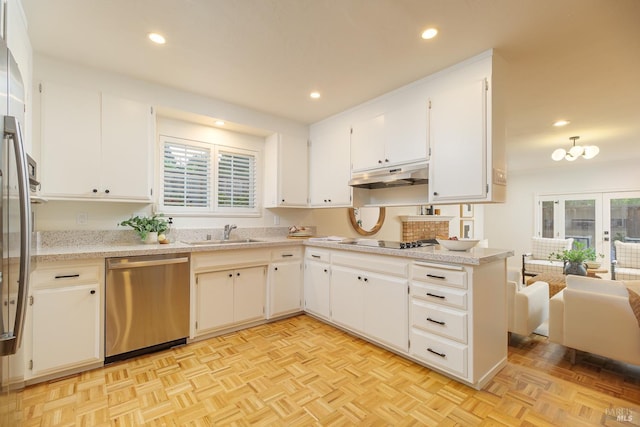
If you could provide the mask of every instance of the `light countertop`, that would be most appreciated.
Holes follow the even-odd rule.
[[[40,247],[34,253],[37,262],[49,262],[67,260],[104,258],[175,253],[191,253],[288,246],[306,246],[401,257],[417,260],[472,265],[480,265],[509,257],[514,255],[514,250],[485,248],[474,248],[467,252],[451,251],[435,246],[407,249],[395,249],[345,244],[333,241],[309,241],[305,239],[289,239],[285,237],[255,237],[260,242],[245,242],[204,245],[192,245],[182,242],[178,242],[167,244],[143,244],[109,245],[105,244],[91,245],[79,245]]]

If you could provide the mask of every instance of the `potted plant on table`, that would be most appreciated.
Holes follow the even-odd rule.
[[[590,247],[586,247],[584,243],[580,242],[575,242],[572,249],[566,249],[560,252],[552,252],[549,256],[549,260],[560,260],[564,261],[564,274],[568,275],[569,274],[587,276],[587,267],[586,262],[591,261],[596,261],[597,257],[604,257],[604,254],[597,255],[594,248]]]
[[[141,216],[135,216],[127,220],[121,222],[117,225],[124,226],[128,226],[133,228],[143,242],[148,243],[158,243],[158,235],[168,231],[168,222],[164,219],[162,214],[155,214],[151,217]]]

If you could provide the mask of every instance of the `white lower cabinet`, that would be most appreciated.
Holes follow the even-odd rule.
[[[303,291],[302,248],[292,248],[290,249],[274,250],[272,254],[272,261],[269,267],[268,280],[268,318],[272,318],[283,315],[299,312],[302,310]]]
[[[304,307],[305,311],[326,319],[330,319],[331,301],[331,293],[330,295],[331,282],[330,252],[312,248],[308,248],[305,255],[304,286],[304,298],[305,302]]]
[[[28,315],[30,326],[27,330],[25,338],[28,368],[25,376],[27,380],[44,376],[50,376],[94,364],[100,364],[103,360],[103,316],[102,305],[103,291],[104,261],[100,260],[95,263],[62,263],[40,264],[32,275],[32,289],[29,300]]]
[[[200,334],[235,325],[265,318],[264,308],[266,283],[265,266],[245,268],[201,273],[196,275],[196,333]]]
[[[411,275],[410,326],[410,356],[428,365],[461,379],[477,388],[481,388],[506,362],[507,353],[505,295],[506,267],[504,260],[478,266],[469,266],[414,262]]]
[[[404,351],[408,350],[407,304],[408,296],[408,283],[406,278],[392,277],[353,268],[333,265],[331,281],[331,317],[334,322],[365,335],[378,342]]]

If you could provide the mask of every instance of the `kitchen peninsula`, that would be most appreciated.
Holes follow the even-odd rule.
[[[68,323],[79,325],[93,324],[93,334],[83,344],[89,349],[73,353],[79,343],[69,343],[66,359],[48,363],[49,355],[27,345],[25,358],[34,367],[26,376],[27,382],[32,383],[100,366],[104,361],[103,316],[105,288],[104,277],[104,260],[113,257],[177,253],[191,253],[190,315],[190,342],[303,312],[478,389],[506,364],[507,352],[506,314],[495,307],[505,307],[506,259],[514,253],[508,250],[475,248],[467,252],[454,252],[435,246],[402,250],[343,244],[339,242],[294,240],[276,236],[262,237],[252,235],[253,241],[221,244],[195,245],[179,242],[163,245],[130,244],[126,245],[56,246],[39,248],[36,256],[37,262],[32,294],[36,295],[36,304],[28,309],[30,318],[39,310],[37,292],[52,291],[54,285],[39,279],[58,275],[69,276],[61,286],[69,291],[89,286],[96,292],[84,319],[74,319]],[[251,315],[237,317],[239,313],[246,313],[248,300],[236,301],[236,313],[229,313],[229,320],[206,318],[212,311],[209,296],[221,282],[214,280],[216,275],[227,277],[229,272],[258,274],[251,280],[258,296]],[[38,324],[33,322],[27,334],[39,335]],[[239,286],[237,281],[226,286]]]

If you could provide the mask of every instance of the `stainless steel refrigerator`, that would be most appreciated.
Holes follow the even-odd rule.
[[[23,145],[21,125],[24,121],[24,88],[17,65],[10,52],[3,37],[0,41],[0,127],[3,137],[0,147],[0,227],[2,231],[0,246],[2,262],[0,275],[0,426],[20,425],[21,419],[16,390],[24,385],[24,364],[21,347],[29,283],[31,234],[31,212],[26,153]]]

